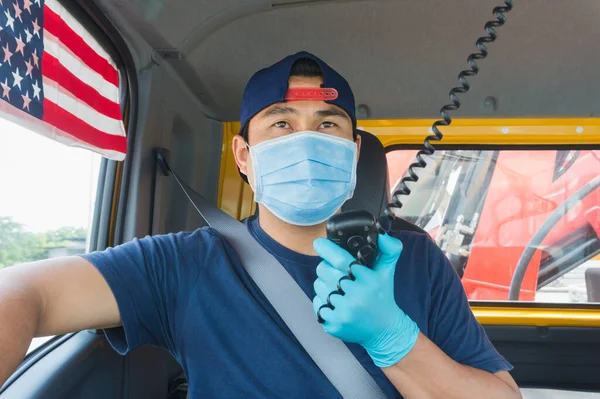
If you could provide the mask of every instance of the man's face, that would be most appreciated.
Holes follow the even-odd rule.
[[[347,113],[337,106],[321,101],[292,101],[288,102],[273,104],[260,112],[250,120],[248,138],[248,145],[253,146],[265,141],[278,138],[292,133],[309,130],[338,137],[353,141],[353,124]],[[240,171],[248,176],[249,182],[253,185],[252,162],[242,137],[236,136],[233,143],[233,150]],[[289,88],[319,88],[324,80],[319,77],[289,77]],[[360,136],[357,140],[360,149]]]

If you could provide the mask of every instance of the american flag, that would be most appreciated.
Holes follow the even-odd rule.
[[[5,118],[36,132],[68,145],[87,148],[114,160],[123,160],[126,152],[126,140],[120,104],[119,81],[119,71],[110,56],[82,25],[56,0],[0,0],[0,118]]]

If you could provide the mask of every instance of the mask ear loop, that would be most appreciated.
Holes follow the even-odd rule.
[[[254,186],[251,181],[251,180],[248,176],[248,172],[246,175],[247,184],[248,182],[256,197],[256,191]],[[245,146],[248,153],[246,159],[251,156],[251,148],[248,142],[244,139]],[[253,167],[254,169],[254,163],[252,163]],[[253,172],[254,177],[256,177],[256,176]],[[255,197],[255,200],[258,204],[258,200],[257,202]]]

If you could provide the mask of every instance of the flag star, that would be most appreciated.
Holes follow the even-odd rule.
[[[10,26],[14,33],[14,18],[10,15],[10,11],[8,9],[3,13],[6,15],[7,19],[7,21],[5,25],[6,27]]]
[[[34,33],[34,35],[38,35],[36,36],[41,37],[39,31],[40,31],[40,27],[37,22],[37,18],[32,22]]]
[[[10,88],[8,85],[8,82],[6,78],[4,83],[0,82],[0,86],[2,87],[2,91],[3,91],[2,95],[3,99],[4,97],[8,99],[10,102],[10,99],[9,94],[11,89]]]
[[[30,111],[30,107],[29,107],[31,100],[31,99],[29,96],[27,90],[25,94],[26,95],[21,95],[21,96],[23,100],[23,105],[22,109],[26,109]]]
[[[13,76],[14,80],[12,88],[17,87],[21,90],[21,81],[24,79],[19,74],[18,68],[16,68],[16,72],[11,72],[11,73]]]
[[[15,12],[15,18],[19,19],[22,23],[23,22],[21,16],[22,11],[19,6],[18,2],[14,2],[16,3],[13,3],[13,7]]]
[[[31,10],[30,8],[32,4],[33,3],[29,0],[24,0],[24,4],[23,9],[28,11],[31,15]]]
[[[32,77],[33,65],[31,62],[27,61],[25,61],[25,64],[27,68],[26,75],[30,75],[28,76]]]
[[[36,81],[32,84],[33,92],[34,90],[33,97],[38,99],[40,99],[40,94],[41,90],[37,83],[37,81]]]
[[[31,40],[33,36],[30,32],[29,29],[24,29],[24,33],[26,34],[26,41],[28,44]]]
[[[8,43],[7,42],[4,48],[3,47],[4,54],[4,58],[3,62],[8,62],[9,65],[11,65],[11,58],[13,55],[14,54],[10,51]]]
[[[21,52],[24,58],[24,48],[25,44],[22,40],[21,35],[19,35],[19,38],[15,37],[16,42],[17,46],[15,52],[16,53]]]
[[[41,5],[40,0],[34,0],[37,5],[41,7]]]
[[[32,56],[34,63],[34,65],[39,68],[39,56],[37,54],[37,50],[34,49],[33,54],[32,52]]]

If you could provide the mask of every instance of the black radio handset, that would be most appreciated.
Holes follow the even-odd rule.
[[[367,211],[363,210],[338,213],[331,217],[326,223],[327,238],[347,251],[362,264],[372,268],[377,254],[377,239],[378,233],[377,222],[374,216]]]
[[[475,43],[479,51],[468,56],[467,61],[469,68],[460,72],[458,78],[460,85],[451,89],[449,95],[451,103],[443,106],[440,111],[442,119],[435,121],[431,128],[432,134],[425,138],[422,149],[417,153],[415,161],[409,166],[405,175],[400,181],[398,190],[394,192],[382,218],[387,218],[390,222],[396,217],[392,209],[400,209],[403,205],[400,200],[401,195],[407,196],[412,192],[407,184],[417,182],[419,178],[415,171],[416,168],[425,168],[427,165],[423,157],[424,155],[431,156],[436,151],[430,141],[439,141],[444,137],[438,126],[449,126],[452,120],[448,112],[458,110],[461,104],[457,95],[466,93],[471,89],[467,77],[475,77],[479,71],[478,61],[486,58],[488,54],[487,44],[494,42],[497,37],[496,29],[504,25],[506,21],[505,14],[513,9],[513,0],[504,0],[504,6],[498,6],[493,9],[493,14],[496,19],[488,21],[485,25],[487,35],[479,38]],[[368,211],[352,211],[337,214],[331,217],[327,223],[327,237],[334,242],[349,252],[356,258],[358,263],[371,267],[377,256],[377,233],[387,233],[386,229]],[[354,263],[348,266],[348,276],[342,277],[338,283],[338,292],[341,292],[341,280],[349,278],[354,280],[351,269]],[[320,323],[326,321],[321,317],[319,308],[318,319]],[[322,307],[332,308],[330,302]]]

